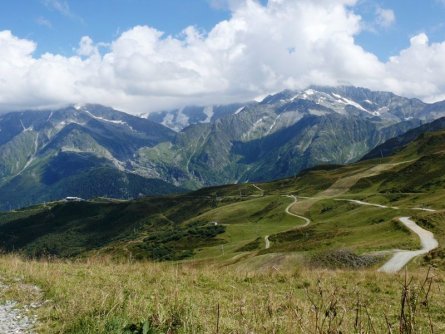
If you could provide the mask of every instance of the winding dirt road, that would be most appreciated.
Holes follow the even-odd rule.
[[[305,221],[306,222],[302,225],[299,225],[294,228],[298,229],[296,228],[302,228],[308,226],[311,222],[311,220],[306,217],[295,214],[291,212],[290,211],[291,207],[297,203],[298,199],[296,196],[292,195],[283,195],[283,196],[291,198],[294,200],[292,203],[287,206],[285,210],[286,214],[296,217]],[[269,249],[271,245],[269,238],[269,235],[268,235],[264,237],[265,243],[265,249]]]
[[[311,222],[311,220],[303,216],[298,215],[291,212],[290,211],[291,208],[297,203],[298,199],[296,196],[292,195],[284,195],[287,197],[294,199],[294,202],[293,202],[286,207],[285,212],[289,215],[299,218],[305,221],[306,222],[302,225],[297,226],[297,228],[300,228],[308,226]]]
[[[421,242],[422,248],[414,251],[404,250],[396,251],[391,259],[378,269],[379,272],[394,273],[399,271],[409,263],[415,257],[426,254],[439,246],[438,242],[435,238],[433,233],[419,226],[409,217],[402,217],[398,219],[406,227],[419,236]],[[383,205],[356,200],[338,199],[336,200],[352,202],[359,205],[372,206],[385,209],[398,209],[398,207],[387,206]],[[408,208],[412,210],[421,210],[430,212],[434,212],[437,210],[425,208]]]
[[[420,250],[409,251],[407,250],[400,250],[396,251],[392,258],[383,265],[379,270],[380,272],[394,273],[399,271],[415,257],[421,255],[425,254],[438,247],[438,242],[434,237],[433,233],[424,229],[419,226],[409,217],[402,217],[398,219],[409,229],[418,235],[421,241],[422,247]],[[306,200],[300,203],[299,211],[305,212],[309,210],[313,204],[322,199],[330,198],[334,198],[345,193],[362,178],[377,175],[384,171],[391,169],[396,166],[414,161],[415,160],[409,160],[396,163],[391,163],[381,164],[368,169],[363,170],[355,174],[338,180],[327,189],[319,193],[314,197],[300,197]],[[294,199],[294,201],[286,207],[285,212],[290,215],[301,219],[306,222],[302,225],[295,228],[307,227],[311,222],[308,218],[293,213],[289,210],[297,203],[297,197],[293,195],[282,195]],[[399,207],[388,206],[380,204],[370,203],[358,200],[344,199],[335,199],[341,201],[346,201],[361,205],[371,206],[383,209],[391,209],[398,210]],[[409,209],[431,212],[437,211],[429,208],[418,207]],[[265,249],[270,248],[269,236],[265,236]],[[258,190],[263,190],[255,185]]]
[[[426,254],[432,250],[438,247],[438,242],[435,238],[432,232],[426,230],[419,226],[409,217],[402,217],[398,220],[402,222],[405,226],[418,235],[421,241],[422,248],[420,250],[412,251],[397,251],[390,260],[385,263],[378,271],[382,272],[391,273],[395,273],[402,269],[405,265],[415,257]]]

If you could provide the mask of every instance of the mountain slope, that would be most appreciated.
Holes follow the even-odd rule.
[[[195,189],[206,186],[253,181],[265,181],[292,176],[303,170],[317,165],[350,163],[358,160],[375,147],[390,138],[398,136],[428,120],[445,114],[444,103],[427,104],[415,99],[408,99],[386,92],[377,92],[355,87],[312,87],[301,91],[284,91],[267,97],[260,102],[205,108],[187,108],[174,111],[175,116],[186,112],[188,126],[177,132],[150,120],[133,116],[105,107],[96,105],[72,106],[58,110],[30,111],[0,115],[0,194],[5,201],[0,207],[6,209],[57,198],[68,191],[62,191],[61,186],[74,192],[70,196],[116,195],[121,198],[128,198],[140,193],[148,195],[180,190],[173,187]],[[90,177],[100,168],[112,169],[122,182],[114,184],[112,179],[103,179],[104,186],[95,183]],[[89,194],[67,186],[73,179],[93,184]],[[66,179],[47,185],[47,175],[52,173]],[[136,182],[132,190],[126,189],[127,179]],[[12,191],[18,195],[6,200],[7,194]],[[164,122],[169,113],[157,119]],[[136,183],[145,185],[136,189]],[[64,163],[65,158],[72,162]]]
[[[230,115],[238,113],[247,105],[252,103],[236,103],[238,104],[221,105],[200,107],[196,106],[189,106],[184,108],[167,111],[154,112],[144,116],[148,119],[161,124],[175,131],[180,131],[189,126],[194,124],[205,123],[212,123],[221,118]]]
[[[155,161],[155,165],[162,166],[156,171],[173,184],[186,184],[196,186],[253,181],[264,181],[294,175],[303,169],[322,164],[343,164],[357,160],[377,145],[418,125],[425,119],[421,111],[427,105],[418,100],[402,98],[390,93],[372,92],[368,90],[350,87],[336,88],[313,88],[302,91],[286,91],[266,97],[261,103],[253,103],[243,108],[236,113],[219,119],[212,123],[191,125],[180,132],[173,143],[168,145],[162,144],[139,152],[138,164],[142,165],[148,161]],[[403,110],[406,117],[399,117]],[[168,178],[172,175],[178,175],[178,178]]]
[[[399,136],[395,137],[380,145],[376,147],[368,153],[362,158],[364,160],[378,158],[387,156],[391,155],[400,150],[407,145],[412,142],[416,140],[419,136],[423,135],[427,132],[437,131],[445,129],[445,116],[432,122],[413,129]]]
[[[423,210],[429,207],[445,209],[443,202],[445,179],[445,131],[426,132],[396,154],[383,159],[363,161],[345,166],[326,166],[304,171],[299,176],[268,183],[231,185],[201,189],[195,192],[176,196],[151,198],[120,202],[103,200],[77,203],[55,202],[18,211],[0,214],[0,243],[5,251],[20,250],[30,255],[78,256],[94,253],[106,253],[118,257],[127,256],[165,260],[193,257],[204,260],[232,261],[232,257],[242,253],[248,262],[251,257],[260,258],[277,253],[299,252],[302,256],[311,258],[322,250],[333,252],[346,247],[360,253],[397,248],[408,249],[417,247],[416,238],[405,231],[393,219],[401,215],[415,216],[417,222],[435,231],[440,242],[445,239],[445,230],[441,229],[444,218],[443,213]],[[294,229],[301,221],[285,213],[292,201],[284,195],[295,194],[300,198],[290,209],[295,214],[310,217],[311,224],[301,230]],[[348,202],[350,198],[399,208],[388,210],[381,207],[361,206]],[[267,234],[272,245],[265,250],[262,240]]]
[[[1,116],[0,123],[0,209],[9,209],[40,202],[58,199],[68,196],[91,198],[98,196],[115,196],[121,198],[129,198],[143,194],[162,194],[182,190],[161,180],[150,178],[148,171],[144,177],[134,174],[128,166],[135,151],[141,147],[149,147],[174,138],[174,132],[158,124],[119,112],[109,108],[95,105],[88,105],[51,111],[32,111],[20,113],[12,113]],[[99,172],[104,174],[98,179]]]

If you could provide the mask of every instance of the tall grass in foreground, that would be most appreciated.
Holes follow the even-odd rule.
[[[292,272],[281,272],[275,269],[265,272],[235,272],[232,268],[213,265],[197,267],[191,264],[155,263],[117,263],[104,259],[90,259],[82,262],[54,261],[27,261],[15,256],[2,256],[0,260],[0,274],[10,285],[26,283],[33,283],[42,288],[48,301],[37,310],[40,321],[38,331],[44,333],[320,333],[440,333],[445,331],[444,274],[424,270],[406,275],[388,275],[367,271],[296,270]],[[13,298],[22,298],[18,292]]]

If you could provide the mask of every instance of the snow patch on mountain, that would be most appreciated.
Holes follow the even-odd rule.
[[[84,110],[84,112],[91,116],[93,118],[97,120],[99,120],[115,124],[117,124],[129,126],[128,123],[125,122],[121,120],[111,120],[101,117],[93,115],[92,113],[87,110]]]
[[[336,99],[337,97],[337,102],[347,105],[351,105],[362,111],[369,112],[369,111],[362,106],[356,102],[341,96],[335,93],[332,93],[332,94]]]
[[[299,92],[290,99],[289,101],[292,102],[299,99],[310,100],[312,100],[313,96],[317,94],[315,93],[320,93],[318,92],[317,92],[312,89],[308,89],[302,92]]]
[[[266,132],[265,135],[269,135],[272,131],[276,125],[278,120],[280,119],[281,115],[281,114],[277,116],[269,128]]]
[[[260,127],[264,125],[265,121],[266,120],[270,117],[268,116],[263,116],[254,122],[250,128],[243,136],[243,140],[249,140],[254,138],[255,134],[255,133]]]
[[[245,109],[245,106],[239,108],[235,111],[234,115],[238,115],[239,113]]]

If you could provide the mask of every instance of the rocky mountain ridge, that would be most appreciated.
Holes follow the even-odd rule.
[[[205,186],[252,181],[265,181],[294,175],[304,169],[323,164],[345,164],[359,159],[378,145],[423,123],[445,115],[445,103],[428,104],[416,99],[403,98],[389,92],[377,92],[355,87],[312,87],[301,91],[285,91],[268,96],[260,102],[214,107],[211,114],[209,108],[184,108],[181,112],[189,115],[186,123],[165,122],[165,117],[158,118],[159,123],[152,120],[129,115],[107,107],[96,105],[78,105],[56,110],[16,112],[0,115],[0,208],[7,209],[67,196],[104,196],[126,198],[137,196],[173,192]]]

